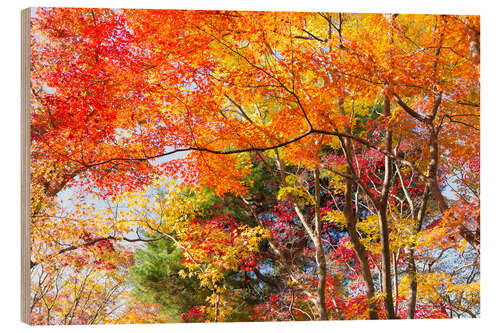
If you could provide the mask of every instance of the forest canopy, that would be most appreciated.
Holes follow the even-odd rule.
[[[329,320],[441,318],[479,317],[480,195],[480,25],[478,16],[448,15],[374,14],[64,8],[38,8],[31,18],[31,323],[41,325],[66,324]]]

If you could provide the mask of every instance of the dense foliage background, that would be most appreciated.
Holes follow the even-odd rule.
[[[288,320],[326,320],[479,317],[480,192],[479,96],[480,32],[478,16],[377,14],[82,9],[38,8],[32,19],[31,216],[32,322],[36,324],[70,324]]]

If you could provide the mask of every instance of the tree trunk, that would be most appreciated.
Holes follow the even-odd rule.
[[[394,308],[395,312],[395,317],[398,318],[398,290],[398,266],[397,264],[399,260],[399,250],[398,253],[394,253],[393,255],[394,271],[394,294],[395,304]]]
[[[417,281],[417,270],[414,255],[414,250],[412,245],[408,245],[405,247],[408,264],[409,295],[407,302],[407,319],[414,319],[416,304],[418,284]],[[419,210],[418,215],[412,203],[411,213],[414,220],[419,221],[416,227],[413,231],[413,235],[416,235],[421,230],[422,224],[426,209],[429,196],[429,187],[427,184],[422,195],[422,203]],[[408,200],[410,203],[411,199],[408,194]]]
[[[382,276],[385,296],[384,303],[386,314],[388,319],[395,319],[392,291],[391,270],[391,253],[389,243],[389,232],[387,216],[387,203],[391,185],[392,171],[392,158],[386,155],[385,158],[385,171],[382,192],[377,207],[381,245],[382,263]],[[385,137],[385,149],[388,151],[392,151],[392,131],[388,130]],[[390,117],[390,101],[388,96],[386,94],[384,102],[384,117]]]
[[[415,313],[417,294],[417,286],[418,286],[416,278],[416,266],[414,258],[414,249],[407,245],[406,249],[407,253],[408,267],[409,291],[409,297],[407,303],[407,319],[414,319]]]
[[[322,224],[320,216],[320,199],[319,176],[319,170],[317,167],[314,172],[315,180],[315,203],[314,226],[310,225],[297,203],[293,203],[295,211],[301,223],[309,237],[313,241],[315,248],[315,259],[318,269],[318,280],[317,295],[313,302],[317,309],[321,321],[322,320],[328,320],[328,317],[326,308],[325,293],[326,277],[327,273],[326,260],[322,244],[321,236],[322,228]]]
[[[354,216],[352,204],[353,196],[353,183],[352,179],[344,178],[345,184],[345,191],[344,195],[345,201],[343,211],[347,224],[347,228],[350,240],[360,264],[363,279],[367,288],[366,295],[368,302],[368,312],[370,321],[378,319],[378,315],[375,300],[375,289],[368,259],[368,255],[365,247],[361,242],[356,228],[357,220],[357,216]],[[347,137],[339,138],[340,142],[341,141],[346,159],[348,163],[351,174],[355,175],[355,171],[352,167],[353,163],[352,143],[351,139]],[[342,115],[346,115],[343,106],[344,101],[341,97],[339,100],[339,111]],[[345,130],[349,135],[351,130],[350,126],[346,126]]]
[[[391,268],[391,262],[389,244],[389,234],[387,216],[385,207],[384,207],[378,211],[379,220],[380,236],[381,240],[382,258],[382,275],[384,294],[385,294],[384,301],[384,305],[386,313],[388,319],[395,319],[393,300],[392,293]]]
[[[350,240],[358,259],[359,260],[363,279],[367,288],[366,295],[368,302],[368,309],[369,319],[376,320],[378,317],[375,299],[375,289],[372,275],[370,269],[367,252],[364,246],[360,241],[358,233],[356,229],[357,220],[353,213],[352,200],[352,180],[346,178],[344,213],[347,223],[347,228],[350,238]]]
[[[320,215],[320,197],[319,174],[319,169],[315,168],[314,172],[315,190],[315,237],[314,241],[316,250],[316,261],[319,269],[318,280],[317,295],[318,311],[320,316],[320,320],[328,320],[328,316],[326,307],[325,292],[327,269],[326,260],[324,252],[321,238],[322,230],[322,221]]]

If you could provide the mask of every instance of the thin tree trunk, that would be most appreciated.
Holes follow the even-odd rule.
[[[359,261],[363,279],[365,283],[367,291],[366,292],[366,296],[368,300],[368,309],[369,319],[373,320],[378,319],[377,310],[375,300],[375,289],[372,275],[370,269],[367,252],[365,247],[361,242],[356,228],[357,220],[353,213],[352,200],[352,180],[346,178],[344,213],[347,223],[347,228],[350,238],[350,240]]]
[[[409,244],[406,248],[408,264],[409,295],[407,303],[407,319],[414,319],[415,313],[417,294],[418,287],[417,278],[417,270],[414,255],[414,248]],[[416,228],[412,234],[416,234],[421,231],[422,224],[426,209],[429,196],[429,186],[426,185],[422,197],[422,202],[417,216],[415,209],[412,209],[412,218],[418,221]]]
[[[397,265],[399,258],[399,250],[398,253],[393,253],[394,273],[394,289],[395,309],[395,317],[398,317],[398,265]]]
[[[385,206],[384,204],[378,212],[379,220],[380,236],[381,240],[382,260],[382,277],[384,293],[385,294],[384,301],[384,305],[386,313],[388,319],[395,319],[393,300],[392,293],[391,268],[391,262],[389,244],[389,234],[387,216]]]
[[[367,288],[366,295],[368,302],[368,311],[369,319],[374,320],[378,319],[378,315],[375,300],[375,289],[368,259],[368,255],[365,247],[361,242],[356,228],[357,220],[357,216],[354,216],[352,204],[353,196],[353,181],[348,178],[344,178],[345,184],[345,191],[344,195],[345,201],[343,211],[347,224],[347,229],[349,234],[350,240],[360,264],[363,279]],[[341,141],[345,156],[349,166],[351,175],[355,175],[356,171],[352,168],[353,162],[352,141],[349,137],[338,138]],[[342,115],[346,115],[343,106],[344,101],[341,97],[339,100],[339,111]],[[351,131],[350,126],[346,126],[345,130],[349,135]]]
[[[311,227],[306,218],[297,204],[293,202],[294,209],[298,217],[306,232],[315,245],[315,260],[318,267],[318,278],[317,297],[313,302],[318,312],[320,320],[328,320],[328,315],[326,305],[326,297],[325,292],[327,270],[326,259],[321,240],[322,224],[320,213],[320,197],[319,174],[319,169],[315,168],[314,172],[315,186],[315,205],[314,228]],[[275,150],[277,164],[280,176],[280,185],[285,185],[285,176],[284,169],[279,156],[278,150]]]
[[[407,245],[406,249],[407,253],[408,267],[409,291],[409,297],[407,303],[407,319],[414,319],[415,313],[417,294],[417,289],[416,270],[416,266],[414,258],[414,249]]]
[[[386,314],[388,319],[395,319],[394,308],[392,293],[391,268],[391,253],[389,243],[389,232],[387,214],[387,203],[391,185],[392,171],[392,158],[386,155],[385,158],[385,168],[384,181],[381,195],[377,207],[381,245],[382,259],[382,276],[385,296],[384,303]],[[387,151],[392,151],[392,132],[388,128],[385,139],[385,147]],[[390,116],[390,101],[388,96],[386,94],[384,102],[384,116],[386,117]]]
[[[319,208],[320,202],[316,198],[315,209],[315,223],[314,228],[310,225],[297,203],[293,203],[295,211],[301,223],[309,237],[313,242],[315,246],[315,259],[318,269],[318,281],[317,296],[313,302],[316,307],[321,320],[328,320],[325,298],[325,291],[326,275],[327,271],[326,266],[326,260],[321,240],[321,233],[322,229],[321,220],[319,214],[320,210]],[[315,194],[315,197],[318,198],[319,194],[319,178],[317,186],[316,184],[318,190]]]
[[[320,215],[320,197],[319,174],[319,169],[315,168],[314,172],[315,194],[315,237],[314,241],[316,250],[316,260],[318,267],[319,271],[317,293],[318,300],[317,301],[320,320],[328,320],[328,316],[326,306],[325,294],[325,290],[327,270],[326,260],[324,252],[321,238],[322,228],[322,223]]]

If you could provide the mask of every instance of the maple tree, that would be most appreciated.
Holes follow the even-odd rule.
[[[58,309],[66,309],[75,298],[54,296],[63,267],[74,272],[63,279],[66,286],[81,284],[80,269],[88,271],[93,280],[108,274],[119,279],[129,306],[114,317],[109,304],[100,308],[104,322],[151,322],[168,320],[181,321],[439,318],[479,315],[480,194],[479,173],[480,26],[478,16],[210,11],[39,8],[32,19],[31,206],[32,281],[47,273],[46,285],[34,285],[35,321],[42,323],[49,310],[40,301],[57,303]],[[156,241],[169,249],[169,261],[153,250],[148,260],[165,268],[148,272],[138,249],[133,266],[134,244],[145,243],[152,250]],[[67,316],[62,310],[44,323],[75,321],[87,324],[85,310]],[[170,293],[176,288],[196,285],[200,294],[185,303]],[[165,295],[149,279],[159,273],[168,275]],[[131,270],[133,283],[130,287],[124,276]],[[66,193],[75,198],[71,201],[60,199]]]

